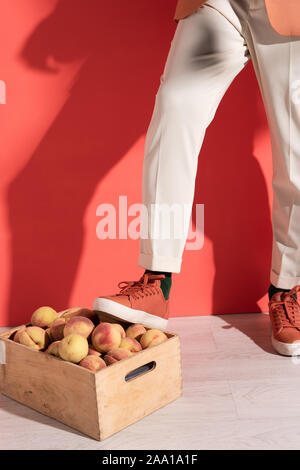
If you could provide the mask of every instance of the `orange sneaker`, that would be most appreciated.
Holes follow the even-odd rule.
[[[288,292],[278,292],[273,295],[269,303],[269,311],[272,328],[272,344],[275,350],[280,354],[286,356],[296,356],[300,355],[300,306],[293,294],[297,293],[300,289],[300,285],[298,285]]]
[[[105,296],[96,298],[93,305],[93,310],[107,313],[133,323],[140,323],[151,328],[165,329],[167,325],[169,313],[169,300],[165,300],[160,284],[160,280],[165,278],[165,275],[159,275],[148,273],[144,273],[142,277],[137,281],[123,281],[118,284],[120,292],[114,295]]]

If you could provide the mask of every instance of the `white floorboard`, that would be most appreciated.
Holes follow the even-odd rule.
[[[83,435],[0,394],[0,449],[101,449],[105,450],[120,449],[267,449],[300,449],[300,360],[277,356],[271,348],[269,319],[266,314],[240,314],[234,315],[174,318],[170,320],[168,329],[179,334],[182,342],[182,356],[184,391],[182,398],[100,443]]]

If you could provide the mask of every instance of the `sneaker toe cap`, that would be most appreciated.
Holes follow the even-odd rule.
[[[283,343],[291,344],[293,343],[300,342],[300,331],[295,328],[284,328],[280,333],[275,336],[276,340],[279,341]]]
[[[131,307],[131,305],[128,297],[123,295],[119,295],[121,296],[106,296],[105,298],[112,301],[128,307]]]

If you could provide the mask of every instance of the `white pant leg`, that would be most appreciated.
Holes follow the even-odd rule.
[[[179,22],[170,50],[157,94],[153,113],[146,138],[143,171],[143,203],[148,209],[148,216],[141,222],[141,233],[147,231],[147,223],[150,231],[155,224],[150,208],[151,204],[171,206],[176,205],[188,207],[192,206],[198,157],[206,129],[213,118],[219,103],[230,84],[246,63],[249,57],[248,50],[241,32],[241,24],[228,0],[221,0],[216,9],[206,4],[190,16]],[[185,220],[181,238],[171,237],[167,239],[156,238],[140,239],[140,254],[138,262],[139,266],[153,270],[172,272],[180,272],[183,251],[189,227],[190,213]],[[213,5],[215,0],[208,3]]]
[[[273,158],[273,192],[274,196],[272,217],[273,231],[273,242],[271,276],[271,283],[277,287],[289,289],[300,282],[300,91],[300,37],[284,37],[276,33],[271,26],[268,19],[264,0],[250,0],[250,7],[247,20],[249,30],[245,35],[260,85],[270,128]]]

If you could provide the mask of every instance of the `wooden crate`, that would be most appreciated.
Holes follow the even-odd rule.
[[[130,357],[107,367],[95,373],[79,366],[20,344],[9,339],[18,328],[0,335],[0,392],[13,399],[82,432],[98,440],[102,440],[180,397],[182,392],[180,341],[177,335],[167,332],[168,340],[161,344],[141,351]],[[129,373],[149,363],[151,369],[129,380],[124,380]],[[110,317],[106,314],[101,320],[119,321],[116,317]]]

